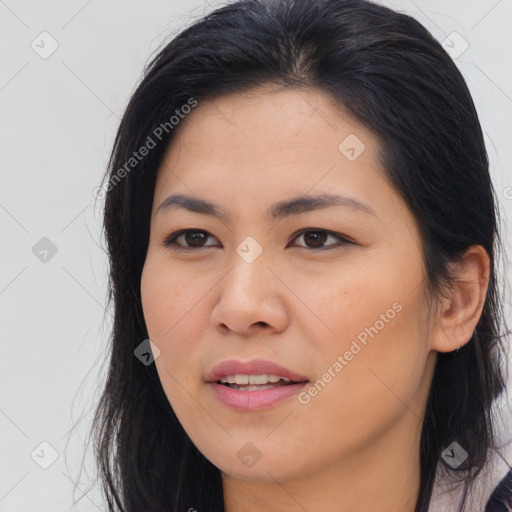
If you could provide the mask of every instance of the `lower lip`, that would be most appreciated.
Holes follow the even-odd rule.
[[[218,399],[226,405],[238,410],[253,410],[268,407],[282,400],[295,396],[306,386],[307,382],[303,382],[270,388],[263,390],[243,391],[231,388],[216,382],[210,382],[208,384]]]

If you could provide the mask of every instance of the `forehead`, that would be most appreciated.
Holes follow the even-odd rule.
[[[365,165],[379,170],[377,154],[379,144],[376,136],[350,115],[330,96],[318,90],[277,87],[273,84],[240,93],[227,95],[201,102],[181,121],[174,134],[159,172],[159,177],[173,179],[172,174],[187,171],[187,175],[201,173],[203,179],[211,178],[213,173],[216,180],[231,179],[249,179],[249,175],[258,176],[268,182],[273,182],[271,175],[285,174],[290,178],[296,179],[304,178],[308,181],[335,165],[342,166],[356,170]]]
[[[204,101],[200,100],[194,110],[185,117],[176,131],[176,137],[184,141],[191,137],[203,137],[205,141],[210,140],[212,144],[229,144],[230,140],[222,140],[227,134],[242,136],[253,145],[262,144],[270,148],[285,142],[303,143],[306,136],[313,142],[319,139],[328,143],[330,139],[325,140],[326,134],[339,136],[344,130],[348,130],[347,135],[356,132],[363,136],[369,146],[378,146],[378,138],[363,126],[338,99],[318,89],[278,86],[274,84],[267,84],[246,91],[228,94]],[[222,131],[214,130],[213,127],[222,128]],[[313,128],[316,136],[311,138]]]
[[[395,213],[404,206],[385,176],[378,157],[380,146],[377,137],[351,116],[330,96],[318,90],[268,87],[224,96],[201,103],[181,121],[168,148],[158,173],[153,208],[154,215],[163,202],[173,194],[195,196],[218,206],[217,212],[236,215],[241,221],[258,217],[271,220],[275,206],[297,197],[330,195],[352,199],[366,205],[380,218],[383,210]]]

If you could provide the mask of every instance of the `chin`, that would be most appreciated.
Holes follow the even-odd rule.
[[[279,454],[274,451],[271,456],[266,455],[262,449],[261,458],[252,461],[247,458],[245,463],[243,453],[239,458],[238,450],[234,450],[231,457],[227,457],[225,452],[216,454],[209,460],[226,476],[239,480],[251,482],[266,482],[274,484],[276,480],[280,482],[290,480],[298,479],[311,472],[312,468],[304,459],[302,463],[295,457],[291,457]]]

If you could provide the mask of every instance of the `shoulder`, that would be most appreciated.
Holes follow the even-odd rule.
[[[509,467],[509,470],[496,487],[489,498],[484,512],[512,512],[512,468]]]
[[[503,453],[499,453],[495,450],[491,451],[486,463],[471,486],[467,499],[465,510],[473,512],[512,512],[512,467],[508,461],[512,459],[512,443],[510,443],[508,450]],[[444,512],[456,510],[464,497],[465,480],[460,478],[460,474],[455,476],[440,463],[438,470],[429,505],[428,512]]]

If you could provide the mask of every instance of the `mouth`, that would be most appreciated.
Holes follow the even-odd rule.
[[[205,377],[205,382],[210,383],[217,383],[238,389],[238,387],[248,390],[249,386],[269,386],[274,387],[287,385],[302,382],[308,382],[308,378],[292,371],[278,364],[267,360],[257,359],[246,362],[231,359],[223,362],[215,366]]]
[[[290,379],[277,375],[270,375],[266,374],[258,375],[251,375],[236,374],[232,375],[228,375],[217,380],[216,383],[234,389],[244,391],[258,391],[275,388],[277,387],[288,386],[299,383],[304,383],[308,381],[293,381]]]
[[[305,377],[273,362],[261,360],[254,360],[247,362],[242,362],[235,360],[228,360],[214,367],[205,378],[205,381],[218,399],[229,407],[240,410],[249,410],[266,408],[287,398],[291,398],[299,392],[310,381]]]

